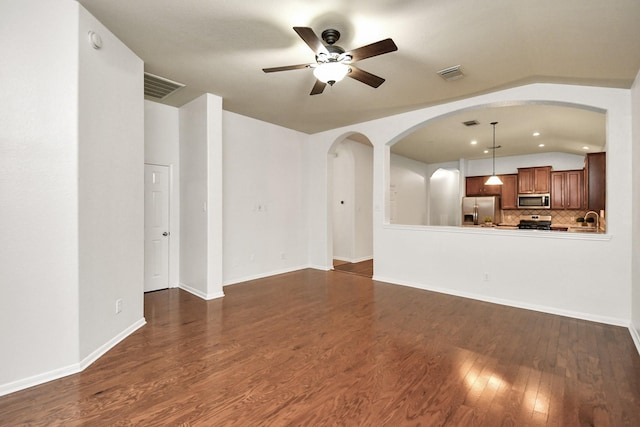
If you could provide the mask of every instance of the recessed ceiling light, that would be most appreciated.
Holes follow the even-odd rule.
[[[545,145],[546,144],[542,144],[542,143],[537,146],[539,147],[544,147]]]
[[[581,147],[584,149],[582,150],[589,150],[589,148],[590,147],[586,146]]]
[[[534,132],[533,135],[535,137],[540,136],[540,133],[538,132]]]
[[[477,144],[477,140],[473,140],[469,143],[472,145],[476,145]]]
[[[490,153],[489,152],[489,150],[484,150],[483,152],[486,154]]]

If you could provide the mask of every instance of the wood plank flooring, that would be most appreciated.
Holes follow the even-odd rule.
[[[226,287],[224,298],[207,302],[175,288],[145,295],[145,325],[81,373],[0,398],[0,426],[102,426],[125,425],[156,426],[629,426],[640,426],[640,358],[626,329],[476,301],[372,281],[362,276],[312,270],[304,270]]]
[[[371,260],[367,260],[355,263],[347,262],[345,261],[333,260],[333,267],[335,271],[343,272],[348,273],[360,275],[371,278],[373,275],[373,259],[369,259]]]

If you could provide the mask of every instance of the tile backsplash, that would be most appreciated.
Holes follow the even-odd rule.
[[[576,222],[576,218],[585,216],[587,210],[543,210],[502,210],[502,222],[505,224],[510,224],[515,225],[519,223],[521,215],[552,215],[552,224],[562,224],[571,225]]]

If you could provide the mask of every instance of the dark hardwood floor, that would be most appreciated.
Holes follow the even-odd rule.
[[[373,275],[373,259],[372,259],[354,263],[344,261],[334,260],[333,265],[334,270],[337,271],[354,274],[360,275],[371,278]]]
[[[507,307],[377,282],[357,275],[305,270],[225,287],[225,298],[206,302],[176,288],[145,295],[145,315],[148,323],[81,373],[0,398],[0,426],[98,426],[127,425],[154,426],[473,426],[640,426],[640,360],[627,329]]]

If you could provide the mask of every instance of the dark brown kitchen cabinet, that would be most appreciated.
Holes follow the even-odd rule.
[[[605,209],[606,199],[606,153],[603,152],[599,153],[587,153],[585,161],[587,209],[598,212]]]
[[[550,173],[550,183],[551,209],[585,209],[585,201],[584,170],[570,170],[568,171],[555,171]]]
[[[481,196],[483,191],[484,183],[483,177],[466,177],[466,196]]]
[[[490,177],[487,176],[477,176],[473,177],[466,177],[466,196],[501,196],[501,185],[485,185],[486,180]]]
[[[546,166],[542,167],[518,168],[518,192],[522,194],[542,194],[550,192],[550,178],[551,166]]]
[[[518,189],[517,184],[518,174],[509,174],[507,175],[501,175],[500,177],[503,182],[501,193],[501,205],[502,209],[517,209],[517,193]]]

